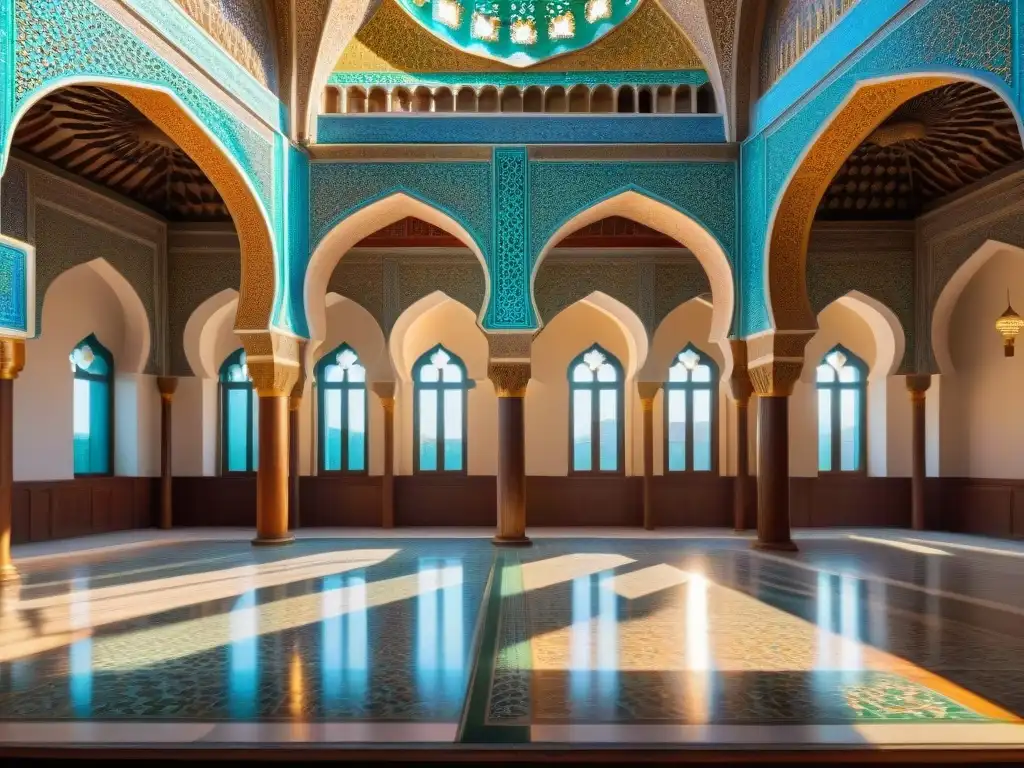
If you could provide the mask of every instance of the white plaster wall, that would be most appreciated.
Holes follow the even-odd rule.
[[[219,393],[217,380],[196,377],[180,377],[173,400],[172,411],[172,473],[179,476],[209,476],[217,474],[218,460],[218,437]]]
[[[125,343],[124,315],[114,290],[86,263],[66,272],[52,283],[44,298],[41,335],[26,342],[26,365],[15,385],[14,441],[16,446],[14,460],[15,480],[52,480],[73,478],[73,375],[69,361],[70,350],[92,332],[114,357],[115,371]],[[115,387],[115,451],[120,460],[115,460],[115,470],[150,474],[152,442],[159,439],[159,411],[155,423],[146,410],[152,402],[146,393],[135,394],[149,377],[119,377]],[[124,461],[132,451],[143,453],[137,462]],[[133,429],[127,428],[132,418],[139,422]]]
[[[1024,389],[1024,348],[1011,358],[1004,357],[1001,338],[993,324],[1006,307],[1008,287],[1018,310],[1024,309],[1024,258],[1005,252],[994,255],[974,276],[964,289],[953,312],[950,324],[950,347],[955,373],[942,378],[940,427],[943,474],[1012,479],[1024,477],[1024,452],[1019,449],[1024,427],[1024,399],[1019,395]],[[929,389],[928,400],[932,399],[933,391]]]
[[[160,476],[160,418],[161,402],[155,375],[117,373],[114,384],[115,412],[115,475],[150,477]]]
[[[630,370],[629,343],[619,323],[608,314],[585,302],[577,302],[564,310],[551,320],[533,340],[531,351],[531,377],[525,402],[526,475],[566,476],[569,470],[569,400],[568,369],[572,360],[595,343],[617,357],[626,371]],[[639,399],[633,377],[624,381],[625,472],[632,475],[634,466],[642,467],[642,438],[634,433],[641,428]]]
[[[468,377],[476,383],[467,396],[467,470],[470,475],[495,475],[497,470],[497,399],[487,374],[488,360],[488,346],[485,334],[477,325],[474,313],[462,304],[450,299],[446,299],[416,319],[398,341],[402,346],[402,356],[407,368],[398,372],[400,380],[397,388],[395,422],[396,474],[411,474],[413,470],[413,390],[411,369],[420,355],[440,343],[461,358],[467,369]]]
[[[709,342],[713,311],[711,305],[699,299],[693,299],[682,304],[667,315],[655,331],[646,362],[639,378],[642,381],[665,381],[677,354],[691,343],[714,360],[718,368],[719,381],[716,418],[718,430],[718,469],[721,474],[735,474],[735,450],[733,436],[735,432],[735,410],[728,395],[728,387],[720,379],[726,365],[721,348]],[[654,403],[653,456],[655,474],[664,474],[664,389],[661,389]],[[637,474],[642,474],[642,415],[638,410],[635,465],[638,469]]]

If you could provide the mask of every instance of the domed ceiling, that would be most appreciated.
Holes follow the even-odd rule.
[[[642,0],[398,0],[399,5],[418,22],[440,39],[469,53],[486,57],[517,67],[530,66],[546,59],[583,48],[606,34],[632,14]]]
[[[978,84],[965,82],[944,86],[925,93],[907,102],[858,146],[833,178],[819,205],[817,218],[828,220],[871,220],[914,219],[930,206],[1012,164],[1024,160],[1024,153],[1015,118],[1010,108],[998,94]]]
[[[171,220],[228,221],[230,216],[222,198],[205,174],[180,147],[124,98],[106,89],[90,86],[72,86],[57,90],[32,106],[18,124],[13,141],[16,148],[140,203]]]

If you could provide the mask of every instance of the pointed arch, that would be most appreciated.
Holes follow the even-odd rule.
[[[43,299],[43,308],[45,308],[47,298],[58,283],[74,279],[76,274],[87,271],[99,277],[115,295],[122,313],[124,336],[117,357],[117,368],[120,373],[142,373],[146,371],[150,359],[151,345],[151,328],[148,314],[137,292],[124,276],[105,259],[98,258],[77,265],[59,275],[49,286]]]
[[[238,291],[229,287],[220,291],[204,301],[194,309],[186,323],[183,336],[183,347],[186,359],[194,375],[206,379],[216,379],[222,361],[217,359],[216,343],[218,338],[223,335],[225,327],[230,323],[237,306]]]
[[[235,324],[241,333],[268,330],[277,293],[277,261],[270,217],[246,172],[223,144],[191,110],[170,89],[160,86],[91,75],[57,79],[36,91],[21,105],[11,121],[0,150],[0,172],[5,170],[13,134],[19,121],[33,105],[54,91],[69,85],[93,85],[111,90],[126,99],[190,157],[209,178],[226,204],[238,234],[241,258],[241,288]]]
[[[869,372],[869,379],[882,379],[895,374],[902,364],[906,345],[906,336],[901,323],[896,315],[887,305],[859,291],[854,290],[835,300],[837,303],[850,309],[858,315],[870,328],[875,341],[875,358]]]
[[[989,260],[998,255],[1008,253],[1024,257],[1024,248],[993,240],[988,240],[970,256],[959,267],[942,289],[932,311],[930,338],[933,356],[939,373],[945,375],[956,373],[950,348],[949,331],[951,319],[960,297],[973,278]]]
[[[342,217],[318,242],[307,266],[304,282],[304,299],[307,321],[311,339],[322,339],[324,333],[326,288],[335,267],[348,251],[358,242],[383,227],[410,216],[423,220],[452,234],[475,254],[483,270],[485,281],[485,296],[481,307],[478,311],[478,321],[482,318],[490,297],[490,281],[485,257],[481,248],[463,225],[441,208],[406,191],[394,191],[366,204]]]
[[[610,196],[573,215],[559,227],[544,245],[534,264],[530,288],[536,316],[541,317],[535,300],[534,288],[537,274],[547,255],[566,236],[601,219],[612,216],[627,218],[671,237],[691,251],[703,267],[711,285],[714,308],[710,340],[719,345],[726,344],[733,316],[735,291],[734,275],[728,257],[718,240],[701,224],[680,210],[638,189],[626,189]]]
[[[388,344],[392,366],[398,377],[407,382],[412,382],[412,373],[415,361],[420,356],[408,348],[410,331],[429,313],[449,303],[457,307],[459,313],[472,320],[480,338],[480,342],[486,347],[486,337],[476,320],[476,316],[470,308],[441,291],[435,291],[418,300],[405,309],[395,323],[389,336]],[[478,378],[481,372],[469,370],[470,378]]]
[[[332,291],[326,295],[326,309],[327,317],[325,338],[311,341],[308,346],[308,358],[314,364],[322,359],[323,355],[340,344],[348,344],[357,352],[361,363],[367,368],[368,381],[394,381],[394,375],[387,352],[385,334],[376,318],[359,302]],[[340,316],[342,327],[335,329]]]
[[[816,325],[807,290],[806,263],[811,230],[819,202],[836,173],[854,150],[886,119],[908,101],[930,90],[956,82],[975,82],[1004,96],[991,82],[964,72],[913,72],[859,81],[810,139],[782,184],[768,221],[765,251],[764,289],[770,323],[775,332],[813,333]],[[1007,102],[1017,121],[1019,132],[1021,125],[1020,114],[1012,103]]]

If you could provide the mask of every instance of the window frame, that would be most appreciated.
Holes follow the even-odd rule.
[[[858,356],[841,344],[836,344],[823,355],[814,370],[815,391],[818,438],[816,442],[819,457],[817,470],[819,475],[829,475],[852,476],[867,474],[867,379],[869,371],[867,364]],[[841,406],[839,393],[845,390],[855,390],[859,392],[859,409],[856,427],[859,435],[859,449],[857,459],[857,468],[851,470],[835,469],[841,466]],[[830,400],[831,420],[830,443],[831,469],[826,470],[820,469],[820,404],[818,393],[822,390],[829,390],[832,394]],[[838,371],[834,382],[818,382],[817,377],[817,369],[822,365],[828,365],[827,358],[837,350],[847,358],[844,367],[850,366],[858,370],[860,376],[857,382],[840,382]]]
[[[713,358],[691,342],[673,356],[669,370],[678,362],[678,357],[688,351],[692,351],[700,357],[698,365],[707,365],[711,372],[710,382],[695,382],[689,379],[684,382],[672,382],[667,375],[663,385],[662,407],[663,413],[663,475],[716,475],[719,471],[719,428],[718,417],[720,372],[717,364]],[[711,461],[710,468],[706,470],[698,470],[694,468],[694,430],[693,407],[694,393],[697,389],[710,391],[710,443]],[[685,469],[680,470],[669,469],[669,419],[670,415],[669,398],[671,391],[682,391],[685,397],[686,417],[686,430],[684,448]]]
[[[467,367],[461,358],[440,342],[422,354],[415,362],[412,369],[413,387],[413,473],[431,476],[449,476],[468,475],[468,396],[468,391],[476,385],[469,377]],[[444,469],[444,447],[446,436],[444,425],[444,396],[437,396],[438,454],[437,469],[422,469],[420,465],[421,422],[420,417],[420,391],[426,389],[442,393],[449,390],[460,390],[462,394],[461,447],[461,468],[457,470]],[[458,366],[463,374],[461,382],[420,382],[420,371],[425,367],[434,365],[429,359],[438,351],[442,351],[449,356],[451,362]]]
[[[238,348],[222,362],[218,374],[220,393],[219,431],[220,437],[220,468],[222,476],[243,477],[255,475],[258,469],[256,452],[254,448],[255,432],[258,428],[258,395],[250,378],[243,382],[226,381],[226,370],[233,365],[240,364],[244,355],[244,348]],[[246,448],[247,470],[231,470],[228,466],[228,423],[227,419],[229,392],[239,390],[248,390],[247,407]]]
[[[624,369],[618,358],[595,341],[586,348],[571,361],[567,369],[566,379],[568,386],[568,472],[569,476],[592,477],[625,476],[625,384]],[[614,390],[618,393],[616,418],[617,466],[614,470],[600,470],[600,406],[598,393],[602,390]],[[591,470],[576,470],[574,461],[575,391],[584,389],[591,392]],[[591,351],[597,351],[604,355],[607,361],[615,368],[617,376],[615,382],[598,382],[595,374],[595,382],[574,382],[573,371]]]
[[[73,468],[73,477],[78,478],[101,477],[113,477],[115,473],[115,404],[114,387],[115,369],[113,355],[98,339],[93,332],[73,346],[71,353],[83,346],[89,346],[95,355],[102,358],[107,365],[107,374],[93,374],[80,370],[78,365],[74,366],[73,376],[75,380],[81,379],[86,381],[103,383],[106,387],[108,411],[107,418],[107,470],[103,472],[79,472]],[[90,441],[92,436],[90,430]]]
[[[366,372],[366,368],[355,349],[347,343],[343,342],[320,358],[314,369],[314,380],[317,391],[317,475],[368,475],[369,428],[370,416],[368,409],[368,380],[364,375],[364,382],[350,382],[346,376],[344,381],[327,381],[324,375],[328,366],[335,364],[338,356],[344,351],[351,351],[356,357],[356,361]],[[361,391],[364,411],[363,470],[348,469],[348,413],[349,401],[348,392]],[[341,445],[339,469],[325,469],[326,398],[327,392],[334,390],[341,392]]]

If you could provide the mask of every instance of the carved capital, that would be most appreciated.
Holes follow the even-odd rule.
[[[738,406],[745,407],[748,403],[753,391],[753,387],[748,370],[748,354],[747,343],[743,340],[731,338],[729,342],[733,359],[733,366],[729,381],[730,392]]]
[[[814,333],[813,329],[803,331],[771,331],[746,339],[747,366],[753,391],[762,397],[787,397],[792,394],[792,390],[802,371],[804,362],[804,348]]]
[[[493,361],[504,361],[527,362],[531,359],[531,346],[535,331],[526,332],[507,332],[501,333],[495,332],[487,333],[487,338],[489,350],[489,358]]]
[[[394,414],[396,382],[392,381],[376,381],[371,384],[371,389],[378,397],[385,414]]]
[[[268,397],[291,396],[299,377],[302,364],[300,349],[301,339],[274,330],[240,334],[246,354],[246,362],[251,380],[260,397]]]
[[[158,376],[156,380],[157,386],[161,396],[161,399],[167,402],[171,402],[178,385],[178,377]]]
[[[23,339],[7,337],[0,337],[0,379],[11,380],[16,379],[19,373],[23,370],[25,363],[25,343]]]
[[[305,353],[307,346],[307,342],[303,340],[299,340],[299,347],[298,358],[300,362],[297,371],[297,377],[289,396],[289,409],[293,411],[299,410],[304,392],[307,378],[307,370],[305,360]]]
[[[658,392],[662,386],[662,382],[650,382],[638,381],[637,386],[638,394],[641,400],[642,409],[645,411],[653,410],[653,404]]]
[[[490,361],[488,368],[488,376],[494,385],[497,397],[508,397],[521,398],[525,396],[531,373],[531,366],[528,362]]]
[[[930,388],[931,378],[931,374],[912,374],[906,376],[906,385],[912,402],[918,401],[923,402],[926,397],[926,391]]]

